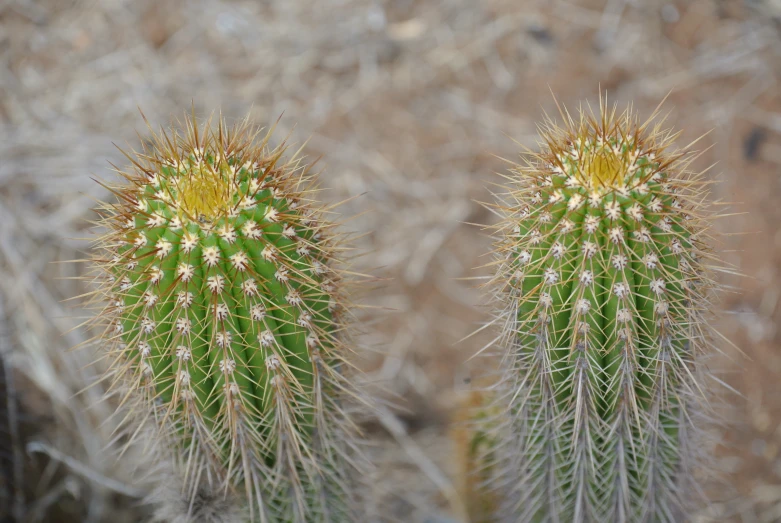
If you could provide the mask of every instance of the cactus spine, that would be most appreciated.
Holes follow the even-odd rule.
[[[115,381],[124,384],[128,400],[144,397],[135,413],[154,420],[157,435],[177,465],[185,489],[201,499],[205,481],[212,491],[244,492],[248,499],[248,518],[254,521],[348,521],[351,516],[348,488],[357,438],[343,400],[353,394],[345,357],[343,314],[345,304],[344,281],[334,259],[344,246],[314,199],[315,177],[296,155],[285,161],[285,146],[269,147],[270,132],[264,136],[245,121],[231,129],[222,121],[200,127],[194,117],[185,119],[184,131],[161,131],[140,154],[128,155],[132,169],[119,172],[125,182],[111,188],[117,202],[102,205],[100,225],[108,232],[97,241],[96,265],[100,273],[100,296],[108,303],[94,321],[101,326]]]
[[[630,108],[621,115],[601,102],[599,116],[588,109],[574,117],[562,109],[563,127],[548,119],[541,129],[541,152],[528,152],[508,177],[511,188],[498,207],[505,217],[498,227],[496,289],[505,308],[496,320],[502,323],[503,376],[497,393],[507,418],[497,435],[497,461],[489,465],[504,501],[498,512],[509,521],[531,522],[684,521],[697,435],[704,414],[701,354],[709,353],[709,328],[704,318],[713,284],[706,269],[710,255],[701,242],[709,227],[709,213],[703,202],[707,191],[701,176],[687,170],[692,157],[686,150],[673,152],[669,148],[677,136],[650,119],[641,125]]]

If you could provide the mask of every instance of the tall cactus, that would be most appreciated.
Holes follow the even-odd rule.
[[[194,117],[185,119],[184,130],[161,131],[138,153],[128,156],[133,168],[119,172],[124,182],[111,188],[117,202],[102,205],[99,226],[108,232],[97,241],[96,265],[100,273],[100,295],[107,303],[94,321],[103,328],[103,341],[115,380],[126,389],[127,399],[144,398],[133,414],[153,419],[158,446],[171,455],[191,499],[190,510],[212,494],[203,494],[204,484],[215,492],[244,492],[248,500],[248,518],[254,521],[348,521],[352,517],[348,485],[356,463],[357,432],[343,401],[354,394],[344,340],[345,284],[335,259],[345,247],[315,200],[315,177],[296,155],[285,161],[285,146],[269,147],[270,132],[264,136],[245,121],[230,129],[221,121],[200,127]]]
[[[505,307],[496,320],[504,325],[500,345],[504,355],[498,393],[505,421],[495,436],[497,461],[489,466],[495,476],[493,486],[502,492],[503,503],[498,512],[508,521],[533,522],[684,521],[691,491],[696,437],[709,410],[705,407],[702,355],[709,353],[709,328],[705,318],[713,285],[708,273],[710,255],[701,241],[710,227],[706,182],[687,168],[693,156],[685,149],[674,153],[670,147],[677,136],[651,119],[641,125],[631,108],[621,114],[601,103],[599,115],[584,109],[575,117],[561,109],[562,127],[546,119],[539,153],[528,152],[508,176],[510,189],[497,208],[505,215],[497,230],[497,273],[493,282]]]

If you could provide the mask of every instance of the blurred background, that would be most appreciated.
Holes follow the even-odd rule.
[[[320,0],[251,1],[181,0],[0,0],[0,417],[0,514],[3,522],[126,522],[143,520],[149,512],[139,503],[145,488],[133,474],[147,465],[131,452],[119,457],[107,418],[109,413],[89,350],[67,351],[88,339],[78,302],[63,301],[86,291],[83,264],[67,263],[88,251],[94,202],[109,197],[91,178],[111,176],[110,164],[125,161],[113,144],[134,148],[145,131],[139,107],[156,127],[194,106],[200,117],[219,109],[231,120],[249,114],[255,123],[268,126],[280,117],[277,136],[307,144],[308,157],[320,157],[329,202],[357,196],[342,207],[344,216],[362,215],[344,226],[360,234],[358,269],[384,279],[379,291],[365,294],[360,345],[370,351],[364,368],[398,406],[394,417],[367,423],[382,486],[377,488],[390,521],[455,521],[460,512],[451,426],[475,366],[467,362],[491,336],[480,335],[458,342],[488,318],[477,287],[491,242],[474,223],[491,223],[495,218],[477,203],[491,198],[487,187],[524,146],[536,148],[536,124],[545,112],[556,114],[553,96],[573,110],[583,100],[597,105],[600,85],[619,106],[632,102],[645,118],[667,93],[668,124],[682,130],[681,146],[709,131],[698,148],[711,147],[696,166],[722,182],[714,187],[713,199],[731,203],[715,227],[726,235],[713,247],[745,276],[724,275],[719,329],[735,346],[723,342],[717,364],[725,382],[737,391],[731,398],[717,465],[727,479],[699,521],[781,522],[781,272],[781,95],[781,2],[777,0]]]

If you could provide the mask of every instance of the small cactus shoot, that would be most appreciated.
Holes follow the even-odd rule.
[[[132,168],[118,172],[123,180],[120,185],[107,185],[117,200],[101,206],[99,226],[107,232],[98,240],[95,259],[101,283],[100,295],[107,304],[94,321],[103,328],[103,342],[115,381],[123,383],[128,399],[144,397],[135,413],[154,420],[158,436],[179,465],[185,488],[197,493],[205,480],[246,495],[250,521],[349,521],[348,486],[356,433],[343,401],[351,390],[341,317],[345,306],[344,280],[335,259],[345,245],[324,216],[328,210],[316,203],[316,177],[297,155],[285,160],[285,146],[270,147],[269,137],[245,121],[229,129],[223,120],[199,126],[194,117],[185,119],[183,128],[153,134],[140,153],[127,154]]]
[[[700,421],[706,418],[702,357],[710,351],[709,328],[705,320],[713,284],[709,275],[710,254],[703,243],[712,216],[705,203],[708,181],[688,168],[694,156],[686,149],[671,151],[678,134],[662,129],[653,117],[641,125],[631,108],[621,114],[601,99],[599,115],[585,108],[575,117],[562,108],[563,127],[548,119],[541,129],[540,152],[527,152],[507,177],[509,189],[496,208],[505,216],[497,228],[497,273],[492,282],[504,307],[497,319],[504,331],[499,343],[504,357],[498,395],[506,419],[497,433],[496,461],[487,467],[496,475],[492,485],[503,493],[498,513],[509,522],[661,522],[685,520]]]

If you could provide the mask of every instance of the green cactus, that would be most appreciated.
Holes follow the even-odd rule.
[[[710,213],[704,203],[707,182],[687,169],[692,157],[687,151],[670,152],[670,145],[677,136],[650,120],[640,125],[631,109],[622,114],[601,105],[599,117],[588,109],[575,118],[562,109],[563,127],[546,120],[538,153],[528,152],[508,177],[511,188],[497,207],[505,217],[498,227],[497,276],[492,280],[505,307],[495,320],[504,325],[501,341],[503,375],[496,394],[504,412],[497,434],[496,462],[487,466],[495,475],[491,488],[501,491],[500,519],[525,522],[684,521],[692,490],[698,438],[709,410],[705,407],[702,355],[709,353],[709,328],[704,318],[713,284],[707,270],[710,255],[701,241],[709,228]]]
[[[96,264],[102,276],[100,294],[109,301],[94,323],[105,326],[103,337],[114,375],[132,398],[143,397],[140,415],[154,419],[162,445],[178,464],[186,491],[202,493],[204,480],[226,490],[245,491],[252,521],[348,521],[352,516],[348,486],[355,463],[356,429],[342,400],[353,394],[345,363],[344,326],[340,319],[345,302],[344,282],[333,258],[344,246],[314,200],[315,178],[297,156],[284,161],[285,146],[269,147],[270,132],[263,137],[245,121],[230,130],[221,119],[215,130],[210,122],[200,129],[194,117],[186,119],[185,133],[161,131],[139,154],[128,155],[133,167],[129,172],[119,171],[125,183],[111,188],[118,201],[102,206],[100,225],[108,231],[98,242]]]

